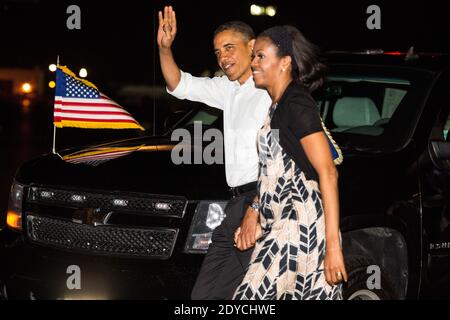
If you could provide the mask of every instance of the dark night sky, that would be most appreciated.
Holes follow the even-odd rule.
[[[214,28],[227,20],[243,20],[252,25],[257,33],[275,24],[294,24],[310,39],[324,49],[383,48],[393,50],[406,50],[413,44],[418,51],[450,51],[450,11],[444,3],[448,1],[364,1],[327,1],[263,0],[195,1],[189,0],[168,2],[159,0],[147,1],[132,0],[115,2],[97,1],[78,1],[0,0],[0,67],[42,65],[45,69],[59,53],[63,63],[74,69],[86,66],[89,71],[89,79],[94,82],[152,84],[154,70],[157,84],[160,80],[160,73],[157,59],[154,59],[155,42],[154,29],[157,25],[156,12],[166,4],[172,4],[177,12],[179,30],[174,48],[176,60],[182,69],[197,74],[208,68],[216,68],[211,39]],[[366,7],[375,3],[381,7],[382,30],[367,30],[366,25]],[[67,30],[66,25],[66,7],[72,3],[81,7],[81,30]],[[276,17],[252,17],[249,12],[250,3],[278,6]]]

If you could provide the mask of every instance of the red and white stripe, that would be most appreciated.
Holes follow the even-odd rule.
[[[72,98],[57,96],[55,97],[54,122],[60,122],[64,120],[71,121],[96,122],[120,122],[137,123],[137,121],[125,110],[122,107],[105,95],[101,94],[99,98],[81,99],[83,98]]]

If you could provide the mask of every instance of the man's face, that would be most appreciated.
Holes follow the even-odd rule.
[[[251,70],[250,66],[252,55],[252,45],[254,41],[247,42],[243,35],[233,30],[226,30],[217,34],[213,40],[214,46],[214,51],[219,65],[230,81],[238,80],[242,84],[246,81],[251,74]]]

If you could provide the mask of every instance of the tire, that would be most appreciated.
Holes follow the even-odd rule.
[[[373,261],[365,257],[357,256],[351,256],[346,258],[346,268],[348,276],[348,282],[343,285],[343,296],[344,300],[393,300],[398,299],[399,296],[393,288],[391,284],[388,280],[385,273],[381,268],[380,277],[381,282],[380,285],[380,289],[374,288],[368,289],[367,281],[371,274],[367,272],[369,267],[377,264]]]

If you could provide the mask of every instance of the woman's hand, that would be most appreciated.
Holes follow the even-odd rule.
[[[160,10],[158,13],[159,21],[159,25],[157,37],[157,42],[160,49],[170,49],[175,37],[177,31],[176,18],[175,12],[171,6],[165,6],[164,9],[164,15]]]
[[[259,212],[254,210],[250,205],[247,209],[243,219],[239,228],[239,232],[237,236],[235,234],[235,241],[236,247],[240,250],[245,250],[254,246],[256,242],[256,237],[257,229],[259,218]]]
[[[234,239],[235,245],[239,250],[243,251],[248,249],[254,246],[254,244],[249,246],[245,245],[240,239],[241,227],[240,227],[235,231],[234,235]],[[255,241],[261,238],[262,236],[262,229],[260,224],[258,222],[256,225],[255,237]]]
[[[348,278],[347,273],[345,267],[343,255],[342,251],[340,247],[336,246],[337,247],[328,248],[326,249],[324,263],[325,277],[328,284],[332,286],[337,284],[343,281],[347,282]]]

